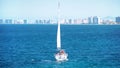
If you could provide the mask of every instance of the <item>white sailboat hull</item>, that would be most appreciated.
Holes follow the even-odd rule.
[[[55,57],[58,62],[63,61],[67,61],[68,59],[67,58],[67,54],[65,55],[56,55]]]
[[[63,61],[67,61],[69,59],[67,58],[68,56],[67,52],[66,54],[65,51],[62,50],[56,54],[55,55],[55,59],[59,62]],[[61,52],[62,51],[64,52]]]

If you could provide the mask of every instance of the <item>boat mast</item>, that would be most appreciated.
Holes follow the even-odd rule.
[[[57,37],[57,49],[60,50],[61,48],[61,41],[60,28],[60,1],[58,1],[58,24]]]

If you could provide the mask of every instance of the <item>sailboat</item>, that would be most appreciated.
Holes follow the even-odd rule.
[[[61,39],[60,26],[60,0],[58,3],[58,22],[57,35],[57,49],[58,51],[55,55],[56,62],[57,61],[61,61],[59,62],[66,61],[68,60],[67,56],[68,58],[68,54],[64,51],[66,50],[61,49]]]

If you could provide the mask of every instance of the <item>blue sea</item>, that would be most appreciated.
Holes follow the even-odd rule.
[[[65,62],[56,62],[54,55],[57,51],[56,46],[56,41],[57,25],[19,25],[1,24],[0,27],[0,68],[120,68],[120,25],[61,25],[61,39],[62,49],[64,49],[68,54],[68,58],[69,60]]]

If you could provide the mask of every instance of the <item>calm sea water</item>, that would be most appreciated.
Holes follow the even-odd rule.
[[[66,62],[64,62],[60,63],[55,61],[54,55],[56,52],[56,41],[57,25],[0,25],[0,68],[120,68],[120,25],[62,25],[61,28],[62,48],[66,50],[66,52],[69,54],[68,59],[70,59]]]

